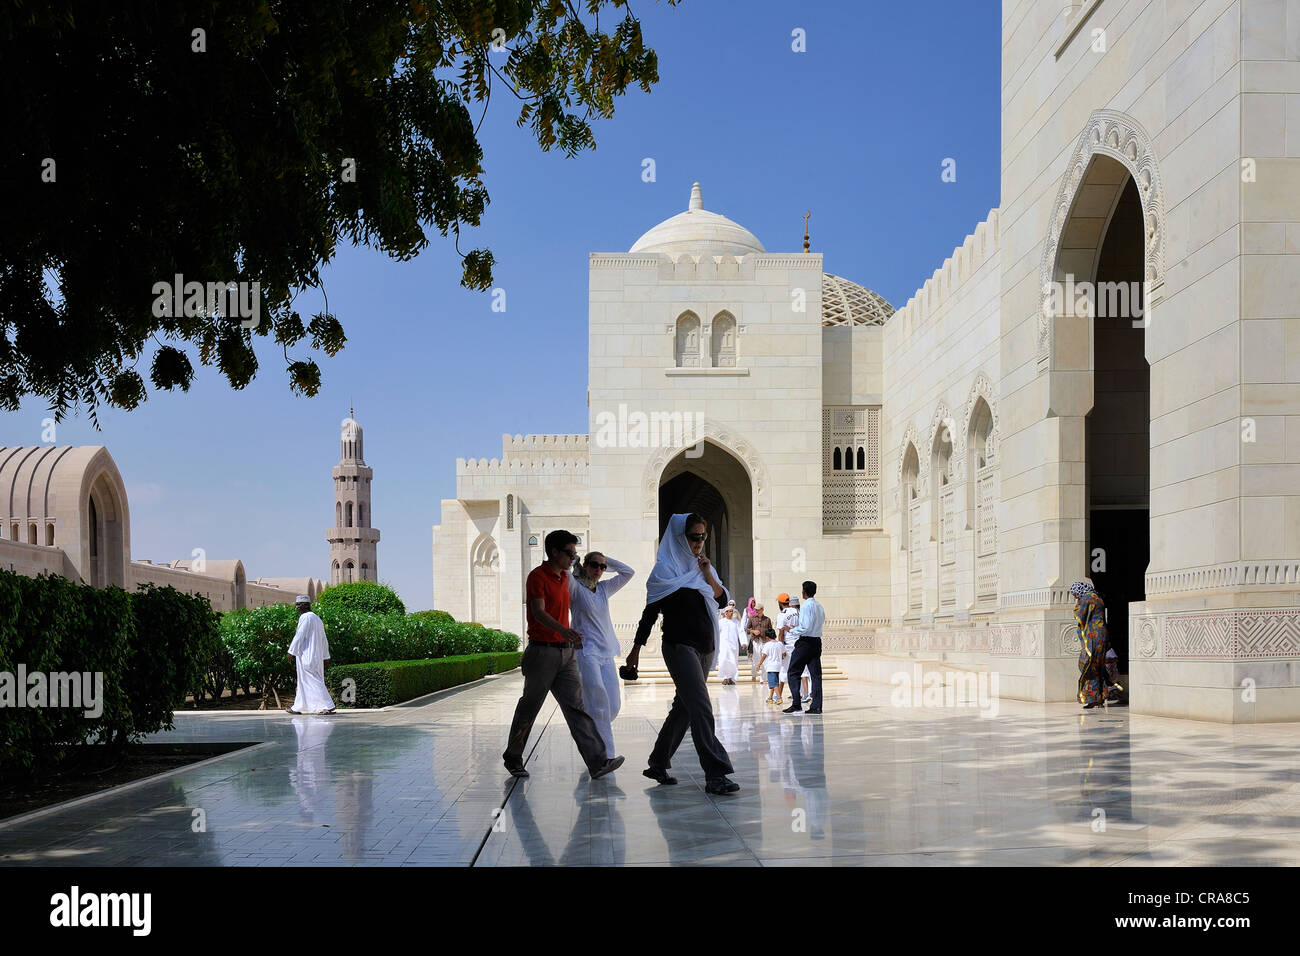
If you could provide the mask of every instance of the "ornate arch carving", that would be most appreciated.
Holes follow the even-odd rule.
[[[918,495],[922,495],[921,486],[921,473],[925,470],[920,453],[921,444],[918,430],[913,423],[908,423],[904,432],[896,469],[895,496],[894,500],[896,509],[902,510],[906,508],[906,503],[902,497],[902,492],[904,487],[903,474],[909,446],[916,450],[918,465]]]
[[[755,445],[732,428],[707,418],[703,422],[703,437],[735,457],[745,469],[751,482],[753,505],[756,515],[761,517],[769,514],[771,484],[767,468]],[[645,465],[642,482],[644,518],[658,515],[658,494],[661,476],[668,463],[688,448],[695,447],[693,443],[676,447],[660,447],[653,450]]]
[[[994,387],[987,375],[980,371],[976,375],[969,391],[964,410],[964,427],[962,431],[963,452],[968,441],[977,399],[982,398],[989,410],[992,421],[989,440],[989,457],[993,459],[996,455],[1000,433],[1000,425]]]
[[[1041,300],[1038,319],[1038,359],[1040,372],[1049,369],[1051,361],[1051,322],[1049,285],[1054,281],[1062,232],[1068,220],[1080,185],[1094,156],[1099,154],[1108,156],[1126,167],[1135,181],[1143,208],[1145,227],[1145,279],[1151,288],[1157,288],[1164,281],[1166,224],[1162,179],[1154,146],[1150,136],[1136,119],[1120,111],[1105,109],[1093,112],[1079,136],[1053,206],[1040,264],[1040,288]]]
[[[936,440],[944,427],[948,428],[953,451],[952,459],[957,459],[959,446],[964,450],[964,442],[959,435],[960,430],[955,419],[945,401],[941,400],[937,405],[930,424],[926,446],[927,453],[922,464],[922,470],[929,479]]]

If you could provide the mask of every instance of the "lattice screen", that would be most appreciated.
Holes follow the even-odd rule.
[[[823,409],[822,473],[823,477],[823,527],[828,530],[873,529],[882,527],[880,459],[880,407],[831,406]],[[840,452],[840,467],[836,467],[836,451]]]

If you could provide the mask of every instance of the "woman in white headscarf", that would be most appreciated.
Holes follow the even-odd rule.
[[[703,551],[707,535],[707,523],[697,514],[671,516],[659,545],[656,562],[647,581],[647,603],[637,629],[634,647],[627,657],[628,665],[637,666],[640,648],[645,645],[655,621],[663,615],[661,654],[677,691],[643,775],[665,785],[677,783],[667,772],[688,726],[706,779],[706,791],[712,794],[729,794],[741,788],[727,777],[734,772],[728,753],[718,740],[706,680],[720,639],[718,610],[727,605],[730,597]]]

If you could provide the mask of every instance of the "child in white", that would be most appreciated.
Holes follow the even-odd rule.
[[[766,636],[762,646],[762,655],[763,667],[769,689],[769,696],[767,700],[770,703],[780,703],[780,698],[776,696],[778,679],[782,670],[783,646],[775,637]]]

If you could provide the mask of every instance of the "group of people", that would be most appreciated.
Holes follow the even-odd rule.
[[[593,780],[613,772],[625,761],[615,750],[611,725],[620,708],[618,646],[609,609],[609,599],[635,576],[630,567],[595,551],[578,563],[577,536],[559,529],[545,537],[546,560],[529,574],[525,584],[528,645],[520,662],[525,685],[515,712],[503,760],[511,775],[527,778],[523,753],[535,719],[548,693],[554,696]],[[662,656],[676,693],[642,774],[665,786],[678,782],[668,771],[688,727],[706,780],[707,792],[730,795],[741,788],[728,777],[735,772],[727,752],[718,739],[706,679],[716,660],[735,677],[735,662],[745,629],[735,618],[735,604],[706,554],[707,524],[697,513],[672,515],[659,545],[633,647],[626,659],[626,669],[634,674],[654,624],[661,619]],[[809,713],[821,713],[820,650],[824,612],[814,599],[816,584],[804,581],[804,606],[781,632],[793,649],[787,666],[796,684],[805,667],[812,674]],[[790,713],[804,709],[797,697]],[[616,576],[602,581],[607,570]]]
[[[807,581],[802,584],[802,597],[791,598],[786,592],[778,595],[779,616],[775,625],[764,612],[763,606],[752,596],[742,614],[737,614],[734,600],[723,608],[719,628],[721,640],[716,660],[717,672],[725,685],[735,684],[738,677],[738,657],[743,648],[749,656],[751,663],[751,682],[757,683],[761,672],[768,687],[767,703],[783,704],[785,687],[789,683],[794,703],[785,712],[800,712],[807,703],[809,713],[822,713],[821,674],[821,635],[825,617],[823,607],[815,600],[816,582]]]

